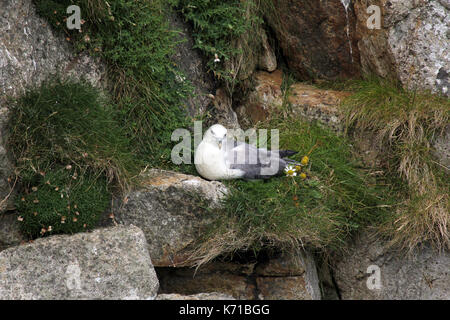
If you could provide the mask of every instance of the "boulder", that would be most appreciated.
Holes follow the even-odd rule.
[[[428,247],[424,246],[407,256],[385,249],[384,243],[372,239],[366,235],[359,235],[349,249],[348,253],[335,260],[334,274],[337,287],[342,299],[363,300],[404,300],[408,299],[419,300],[450,300],[450,251],[445,251],[439,253]],[[380,282],[375,279],[379,270]]]
[[[159,285],[148,251],[145,236],[139,228],[132,226],[127,227],[119,226],[111,228],[95,230],[91,233],[82,233],[71,235],[54,236],[37,239],[33,243],[10,248],[0,252],[0,299],[22,299],[31,300],[44,299],[48,300],[61,299],[155,299]]]
[[[220,206],[220,201],[228,192],[226,187],[220,182],[204,180],[198,177],[163,170],[153,169],[141,175],[140,180],[140,187],[126,194],[121,201],[116,201],[114,213],[117,221],[122,224],[128,225],[132,224],[140,227],[144,232],[149,244],[150,256],[155,266],[177,266],[188,265],[189,251],[191,245],[197,240],[203,229],[211,222],[215,212]]]
[[[404,86],[410,89],[427,89],[437,93],[450,95],[449,85],[450,61],[450,12],[448,0],[433,1],[429,0],[420,1],[410,0],[362,0],[355,2],[354,6],[357,18],[357,30],[358,46],[361,57],[361,63],[363,71],[377,74],[384,77],[392,77],[401,81]],[[381,11],[381,28],[368,29],[367,22],[372,13],[367,13],[367,7],[377,5]]]
[[[275,0],[268,9],[265,17],[269,25],[274,31],[280,47],[290,70],[294,72],[300,79],[318,78],[331,79],[358,75],[360,71],[359,52],[355,35],[355,15],[349,0],[312,1],[308,0]]]

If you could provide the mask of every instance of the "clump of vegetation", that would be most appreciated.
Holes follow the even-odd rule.
[[[37,173],[42,172],[48,172],[54,165],[73,165],[83,171],[91,170],[96,176],[104,175],[110,181],[116,181],[123,186],[129,184],[137,166],[136,161],[130,153],[129,141],[124,131],[115,120],[116,108],[101,97],[99,91],[86,82],[80,82],[56,80],[49,82],[45,82],[38,88],[29,90],[12,104],[9,127],[10,134],[8,144],[17,162],[18,171],[31,170]]]
[[[343,247],[349,235],[363,226],[378,223],[385,219],[384,199],[378,189],[372,185],[369,175],[358,169],[358,165],[352,158],[348,142],[343,137],[338,137],[332,132],[316,125],[293,119],[275,119],[264,126],[280,129],[280,145],[282,149],[298,150],[299,154],[291,158],[300,162],[305,154],[311,159],[295,176],[278,177],[265,181],[250,182],[244,181],[234,181],[226,182],[232,193],[224,202],[224,210],[216,214],[217,218],[205,235],[198,249],[193,254],[198,264],[204,263],[220,255],[242,250],[252,249],[258,251],[262,246],[266,247],[291,248],[303,245],[321,249],[339,249]]]
[[[262,22],[259,12],[259,2],[252,0],[243,1],[237,0],[171,0],[168,2],[182,13],[186,20],[193,24],[194,31],[193,35],[195,42],[195,47],[201,51],[207,59],[207,67],[214,74],[216,78],[222,81],[226,84],[231,95],[239,80],[239,74],[248,60],[255,59],[258,53],[255,49],[257,45],[258,37],[255,33]]]
[[[107,209],[110,201],[110,197],[105,179],[99,179],[92,174],[80,174],[77,167],[67,166],[68,167],[53,168],[49,173],[34,174],[22,176],[22,182],[27,186],[24,192],[16,200],[16,206],[20,215],[19,219],[22,230],[32,238],[62,233],[73,233],[85,231],[96,227],[101,216]]]
[[[397,83],[376,78],[369,78],[364,80],[348,82],[346,87],[354,93],[343,102],[348,130],[364,133],[371,133],[375,136],[376,144],[380,151],[380,156],[386,172],[385,176],[389,179],[399,197],[399,204],[393,215],[382,228],[382,233],[390,237],[392,246],[413,250],[422,242],[430,242],[438,248],[450,248],[449,181],[447,172],[432,158],[432,141],[444,132],[450,117],[450,102],[448,98],[426,93],[412,92],[404,89]]]
[[[128,138],[113,116],[117,112],[112,104],[102,98],[98,90],[84,82],[62,81],[57,79],[43,84],[37,88],[28,90],[24,95],[12,102],[10,111],[8,147],[11,151],[16,163],[16,172],[22,187],[16,205],[22,219],[24,231],[31,236],[50,234],[40,231],[51,226],[53,233],[78,231],[91,228],[95,225],[100,213],[106,210],[110,196],[107,185],[125,187],[129,185],[139,166],[130,152]],[[61,223],[62,215],[67,218],[66,224]]]
[[[90,54],[100,56],[108,64],[112,87],[112,95],[120,112],[118,119],[126,130],[135,154],[149,166],[177,169],[173,167],[170,160],[171,142],[171,134],[174,129],[190,126],[189,120],[186,116],[184,102],[193,88],[169,58],[174,54],[177,43],[175,31],[170,30],[165,14],[164,0],[141,0],[137,1],[123,0],[35,0],[39,14],[46,18],[53,26],[66,34],[68,39],[78,51],[88,50]],[[78,5],[81,9],[81,17],[83,21],[81,30],[68,30],[65,22],[69,15],[65,10],[71,4]]]

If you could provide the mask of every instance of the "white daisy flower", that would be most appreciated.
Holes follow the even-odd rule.
[[[287,166],[284,170],[284,171],[286,174],[286,176],[294,177],[297,176],[297,173],[295,168],[291,165],[289,166]]]

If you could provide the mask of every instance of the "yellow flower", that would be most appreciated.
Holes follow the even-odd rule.
[[[301,179],[306,179],[306,177],[307,177],[305,173],[301,173],[300,176]]]
[[[309,161],[309,157],[308,156],[304,156],[301,161],[301,164],[305,166],[307,165]]]
[[[301,165],[296,165],[295,168],[296,171],[299,172],[303,169],[302,168]]]

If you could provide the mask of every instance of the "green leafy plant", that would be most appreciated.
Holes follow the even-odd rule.
[[[252,42],[257,35],[245,37],[246,34],[253,34],[262,22],[259,14],[257,2],[251,0],[247,1],[231,0],[220,1],[218,0],[171,0],[168,2],[182,13],[186,20],[192,23],[194,30],[195,47],[202,51],[207,60],[207,66],[209,70],[213,72],[216,78],[225,82],[228,86],[231,92],[239,79],[238,74],[243,63],[243,59],[254,54],[254,45]],[[239,43],[235,42],[240,39]]]
[[[25,191],[16,200],[16,206],[19,213],[19,219],[22,230],[32,238],[62,233],[75,233],[89,230],[96,227],[101,216],[108,208],[110,197],[105,179],[100,179],[91,174],[81,174],[77,168],[69,167],[60,167],[37,175],[31,172],[22,176],[22,183],[26,185]]]
[[[57,79],[42,83],[39,87],[29,90],[22,96],[12,101],[10,109],[8,147],[12,152],[20,185],[16,206],[19,213],[23,231],[31,237],[60,233],[72,233],[93,228],[98,221],[100,214],[106,210],[109,204],[110,194],[115,186],[125,188],[133,182],[133,176],[137,173],[139,165],[130,152],[128,138],[115,119],[116,108],[101,96],[99,91],[85,82],[64,81]]]

